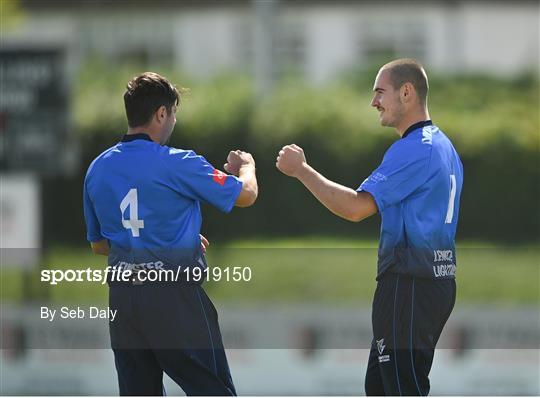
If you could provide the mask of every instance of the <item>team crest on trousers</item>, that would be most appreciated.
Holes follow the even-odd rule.
[[[384,343],[384,337],[383,339],[377,340],[376,339],[377,349],[379,354],[378,361],[379,359],[379,363],[387,362],[390,360],[390,356],[388,354],[384,355],[383,356],[384,349],[385,351],[386,346]]]

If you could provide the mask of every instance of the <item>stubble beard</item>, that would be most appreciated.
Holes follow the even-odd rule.
[[[394,110],[393,114],[390,120],[385,121],[381,119],[381,125],[387,127],[397,128],[403,118],[404,113],[403,106],[399,98],[396,101],[396,106]]]
[[[173,131],[175,126],[173,125],[170,129],[163,137],[161,141],[161,145],[165,146],[168,145],[172,136]]]

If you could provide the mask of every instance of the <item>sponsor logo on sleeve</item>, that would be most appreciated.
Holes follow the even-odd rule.
[[[225,184],[227,178],[227,174],[226,174],[221,171],[217,169],[214,169],[213,174],[213,181],[217,183],[222,186]]]
[[[375,172],[377,173],[374,173],[368,178],[375,183],[383,182],[387,180],[387,177],[383,174],[379,172]]]

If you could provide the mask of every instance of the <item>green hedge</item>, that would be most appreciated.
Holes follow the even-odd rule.
[[[349,73],[324,86],[311,86],[297,79],[285,79],[266,98],[258,99],[255,95],[250,77],[225,74],[208,81],[199,81],[174,71],[156,70],[180,85],[191,89],[184,97],[177,115],[178,123],[170,145],[185,148],[193,148],[218,167],[222,165],[229,150],[239,148],[252,152],[256,159],[260,183],[259,201],[253,208],[235,211],[229,217],[207,208],[203,230],[213,237],[230,238],[256,235],[335,234],[354,236],[377,236],[378,218],[359,224],[348,223],[333,216],[314,200],[301,185],[275,170],[275,157],[281,146],[293,142],[304,147],[309,162],[327,176],[351,187],[357,187],[379,163],[386,149],[397,137],[393,130],[379,126],[377,112],[370,108],[372,75],[360,72]],[[540,231],[539,94],[538,77],[524,76],[511,80],[503,80],[485,76],[433,76],[430,81],[431,91],[429,103],[432,119],[450,136],[462,158],[465,168],[465,178],[458,237],[512,241],[538,241]],[[45,192],[46,217],[57,221],[59,216],[65,218],[66,206],[57,200],[60,191],[71,203],[71,217],[61,226],[44,232],[50,241],[84,240],[84,226],[79,204],[81,183],[87,165],[99,153],[116,142],[126,129],[122,95],[127,80],[142,69],[131,66],[120,66],[114,69],[95,62],[81,71],[74,87],[73,115],[75,128],[82,145],[81,167],[77,178],[69,180],[49,179]]]

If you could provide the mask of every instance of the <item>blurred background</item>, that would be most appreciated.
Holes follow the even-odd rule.
[[[117,394],[114,364],[107,343],[107,323],[98,322],[49,330],[39,316],[40,305],[106,305],[108,289],[92,284],[45,285],[38,280],[40,269],[105,267],[107,260],[90,255],[82,211],[82,185],[88,164],[100,153],[117,142],[127,130],[122,97],[127,81],[144,70],[156,71],[190,92],[183,96],[170,146],[193,149],[220,169],[229,150],[240,148],[254,154],[261,191],[256,205],[227,215],[203,205],[203,233],[211,242],[209,265],[253,267],[250,283],[207,282],[207,291],[218,309],[233,376],[240,394],[361,395],[371,334],[370,305],[375,286],[376,252],[380,220],[378,216],[356,225],[334,217],[299,184],[275,170],[275,157],[282,146],[293,142],[303,147],[309,163],[331,179],[355,189],[379,164],[386,149],[398,137],[392,129],[382,128],[370,103],[377,68],[396,57],[412,57],[424,64],[430,79],[429,109],[434,122],[451,138],[464,163],[465,175],[458,230],[458,301],[436,355],[432,373],[433,394],[539,395],[540,389],[540,166],[539,5],[537,1],[334,1],[307,0],[223,1],[1,0],[0,170],[2,339],[1,394]],[[168,393],[181,394],[179,389],[167,381]]]

